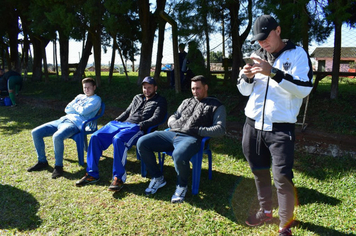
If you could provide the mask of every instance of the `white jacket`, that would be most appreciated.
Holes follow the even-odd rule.
[[[251,57],[258,57],[267,61],[274,67],[280,70],[273,79],[262,74],[256,74],[252,83],[246,82],[241,71],[238,79],[237,86],[241,94],[245,96],[250,96],[245,109],[245,115],[255,121],[255,128],[261,130],[268,131],[272,131],[273,127],[273,123],[296,123],[298,114],[303,100],[312,90],[312,79],[313,79],[311,62],[308,55],[304,49],[295,45],[288,40],[286,46],[277,55],[273,55],[267,52],[262,48],[252,53]]]

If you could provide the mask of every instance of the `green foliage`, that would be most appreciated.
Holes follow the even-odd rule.
[[[324,16],[324,12],[322,11],[324,2],[316,2],[307,0],[297,1],[292,1],[266,0],[257,1],[261,4],[261,9],[263,9],[266,14],[270,14],[275,15],[282,28],[282,37],[284,38],[291,39],[295,43],[297,43],[305,45],[305,36],[307,37],[309,42],[313,40],[317,42],[321,42],[325,41],[331,32],[332,28],[326,20]]]
[[[222,63],[223,56],[222,52],[218,51],[219,52],[213,52],[215,51],[211,52],[210,53],[210,59],[211,63]]]
[[[356,92],[356,82],[355,78],[340,78],[339,83],[339,95],[337,100],[330,100],[330,91],[331,77],[327,77],[320,81],[315,94],[310,95],[310,102],[308,106],[307,118],[307,122],[319,130],[327,132],[351,135],[356,135],[356,119],[354,112],[356,109],[356,105],[354,102],[356,98],[355,90]]]

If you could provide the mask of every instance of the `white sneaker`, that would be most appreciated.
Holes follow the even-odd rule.
[[[187,192],[187,186],[185,187],[180,187],[178,184],[175,191],[175,192],[171,199],[171,203],[180,203],[184,201],[185,196]]]
[[[166,181],[165,181],[163,176],[160,177],[156,178],[154,178],[152,179],[148,187],[145,191],[146,194],[152,194],[156,193],[158,189],[166,185]]]

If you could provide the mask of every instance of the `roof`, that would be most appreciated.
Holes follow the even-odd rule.
[[[334,47],[317,47],[310,56],[310,57],[317,58],[331,58],[333,57]],[[356,47],[342,47],[341,50],[341,58],[356,58]]]

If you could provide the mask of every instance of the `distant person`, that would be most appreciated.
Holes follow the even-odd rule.
[[[183,202],[187,191],[188,179],[190,175],[190,158],[199,151],[202,138],[206,136],[213,137],[221,136],[225,134],[226,120],[226,111],[225,107],[217,98],[208,96],[208,86],[205,77],[198,75],[191,79],[191,89],[193,97],[184,100],[173,115],[169,118],[168,123],[169,131],[156,131],[140,138],[137,143],[137,148],[142,160],[146,165],[148,171],[152,177],[149,185],[145,192],[147,194],[155,194],[158,189],[166,185],[163,174],[156,160],[155,152],[172,152],[177,178],[176,190],[171,199],[172,203]]]
[[[180,73],[180,77],[181,85],[182,85],[185,78],[185,71],[182,70],[183,66],[183,63],[185,58],[187,54],[187,52],[185,52],[185,45],[186,44],[183,43],[179,44],[179,64],[180,68],[179,69]],[[174,70],[173,68],[171,75],[171,88],[174,88],[175,86],[175,79]]]
[[[0,94],[4,93],[8,93],[12,104],[11,107],[17,106],[16,97],[21,89],[22,88],[23,80],[22,76],[18,72],[11,70],[5,73],[4,69],[0,69]]]
[[[290,41],[281,39],[281,28],[275,19],[269,15],[262,15],[256,19],[253,28],[252,44],[257,40],[261,48],[251,54],[254,63],[246,64],[243,68],[238,79],[237,86],[242,95],[250,97],[245,108],[246,122],[243,129],[242,147],[244,154],[254,175],[260,209],[257,213],[250,216],[246,221],[246,225],[256,226],[272,219],[272,190],[270,169],[272,168],[274,183],[277,190],[280,223],[279,232],[280,236],[292,235],[290,227],[293,220],[294,205],[296,201],[293,180],[293,172],[295,133],[295,123],[304,98],[312,91],[312,66],[307,52],[302,48],[295,45]]]
[[[138,138],[145,134],[148,128],[152,126],[157,125],[163,121],[167,112],[167,104],[166,99],[157,93],[157,85],[155,81],[152,77],[145,77],[142,83],[142,93],[135,96],[126,110],[118,117],[104,126],[99,130],[92,134],[89,145],[87,155],[87,173],[83,178],[76,182],[77,187],[95,183],[99,180],[99,160],[102,155],[103,150],[106,150],[112,143],[114,148],[113,163],[113,177],[111,184],[108,189],[110,191],[120,191],[124,186],[127,175],[125,170],[125,166],[127,158],[127,152],[136,142]]]
[[[186,73],[185,80],[183,87],[187,87],[190,83],[190,79],[197,75],[201,75],[205,76],[206,79],[207,77],[207,70],[205,64],[205,60],[202,53],[199,49],[199,44],[195,41],[193,40],[188,43],[188,52],[184,61],[182,70],[187,72]]]
[[[80,131],[83,121],[93,118],[98,112],[101,106],[101,98],[95,94],[96,86],[95,80],[91,78],[86,78],[82,80],[83,90],[84,94],[79,94],[66,106],[65,111],[66,115],[57,120],[52,121],[39,126],[32,130],[32,135],[38,159],[38,162],[33,166],[28,169],[29,172],[42,170],[47,168],[49,164],[48,163],[45,152],[45,144],[43,139],[44,137],[53,136],[53,140],[55,159],[55,163],[54,170],[52,174],[53,179],[57,178],[63,175],[63,162],[64,140],[72,136]]]

